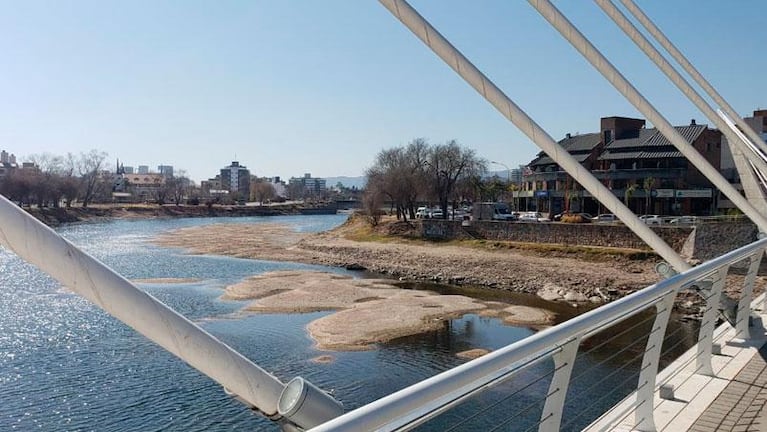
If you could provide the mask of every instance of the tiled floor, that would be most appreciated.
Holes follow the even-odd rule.
[[[767,401],[767,352],[767,344],[759,350],[759,351],[727,386],[724,390],[707,408],[689,430],[693,432],[711,432],[715,431],[736,432],[767,432],[767,412],[764,408]]]

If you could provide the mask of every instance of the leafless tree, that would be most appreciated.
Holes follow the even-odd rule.
[[[76,160],[75,165],[81,177],[82,204],[86,208],[91,202],[97,189],[98,184],[101,179],[101,172],[103,168],[107,153],[98,151],[94,149],[87,153],[81,153]]]
[[[433,146],[430,152],[426,170],[433,189],[443,213],[443,218],[447,218],[447,208],[457,183],[460,179],[475,176],[488,170],[486,161],[476,156],[475,151],[470,149],[462,148],[454,139],[446,143]]]
[[[262,180],[258,180],[251,183],[251,192],[250,190],[251,197],[251,201],[256,201],[262,204],[266,201],[273,199],[277,195],[274,186],[270,183],[266,181]]]

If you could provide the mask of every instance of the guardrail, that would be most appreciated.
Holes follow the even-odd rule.
[[[549,383],[536,402],[543,405],[538,418],[527,430],[551,431],[569,427],[574,418],[569,416],[564,426],[561,421],[570,383],[586,371],[574,368],[580,350],[586,340],[598,333],[631,319],[639,321],[611,338],[613,343],[632,329],[647,327],[644,339],[629,338],[606,362],[645,340],[645,346],[635,357],[641,361],[635,386],[635,427],[654,431],[653,394],[662,383],[656,382],[664,339],[675,298],[682,289],[692,288],[701,294],[706,304],[699,331],[695,360],[697,374],[712,375],[711,360],[714,340],[713,336],[723,290],[730,265],[748,259],[749,265],[743,283],[743,289],[734,314],[734,323],[737,338],[748,339],[753,287],[759,264],[767,246],[767,239],[762,239],[630,295],[474,360],[408,387],[314,428],[311,432],[338,431],[400,431],[409,430],[426,422],[477,395],[544,362],[553,362],[553,368],[530,383],[537,383],[548,378]],[[498,420],[493,420],[496,428],[515,420],[520,415],[517,411],[503,418],[497,414],[504,410],[493,404],[470,416],[461,418],[451,425],[441,425],[440,430],[451,430],[462,427],[463,423],[493,408]],[[609,375],[589,384],[589,388],[597,388],[602,382],[614,387]],[[530,384],[512,394],[504,396],[499,402],[505,401],[530,388]],[[493,430],[493,426],[485,425],[482,429]],[[529,406],[520,411],[530,411]]]

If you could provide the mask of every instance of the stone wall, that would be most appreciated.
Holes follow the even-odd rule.
[[[425,238],[438,239],[473,238],[535,243],[547,243],[640,249],[648,250],[647,245],[624,225],[612,224],[587,224],[507,222],[489,221],[471,221],[468,225],[462,226],[462,221],[430,220],[421,220],[420,234]],[[690,227],[652,227],[656,233],[676,250],[680,250],[692,231]]]
[[[649,250],[648,246],[627,227],[620,224],[586,224],[480,221],[468,222],[426,219],[417,224],[416,231],[424,238],[442,240],[475,238],[480,239],[523,242],[627,248]],[[747,244],[756,240],[757,227],[749,222],[725,222],[706,222],[695,227],[683,226],[650,226],[654,231],[675,250],[680,252],[684,257],[705,261]]]
[[[706,261],[755,241],[757,238],[758,229],[753,223],[745,221],[739,221],[737,222],[708,222],[703,224],[697,225],[693,234],[691,235],[685,248],[685,255],[701,261]]]

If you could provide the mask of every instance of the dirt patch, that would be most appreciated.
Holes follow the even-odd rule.
[[[554,315],[546,310],[524,306],[514,305],[503,309],[502,312],[507,315],[501,315],[505,324],[520,325],[529,325],[533,326],[548,325],[552,323],[554,319]]]
[[[478,358],[490,353],[488,349],[477,348],[456,353],[457,357],[470,360]]]
[[[329,355],[321,355],[311,359],[311,362],[321,364],[327,364],[332,363],[335,359],[333,356]]]

